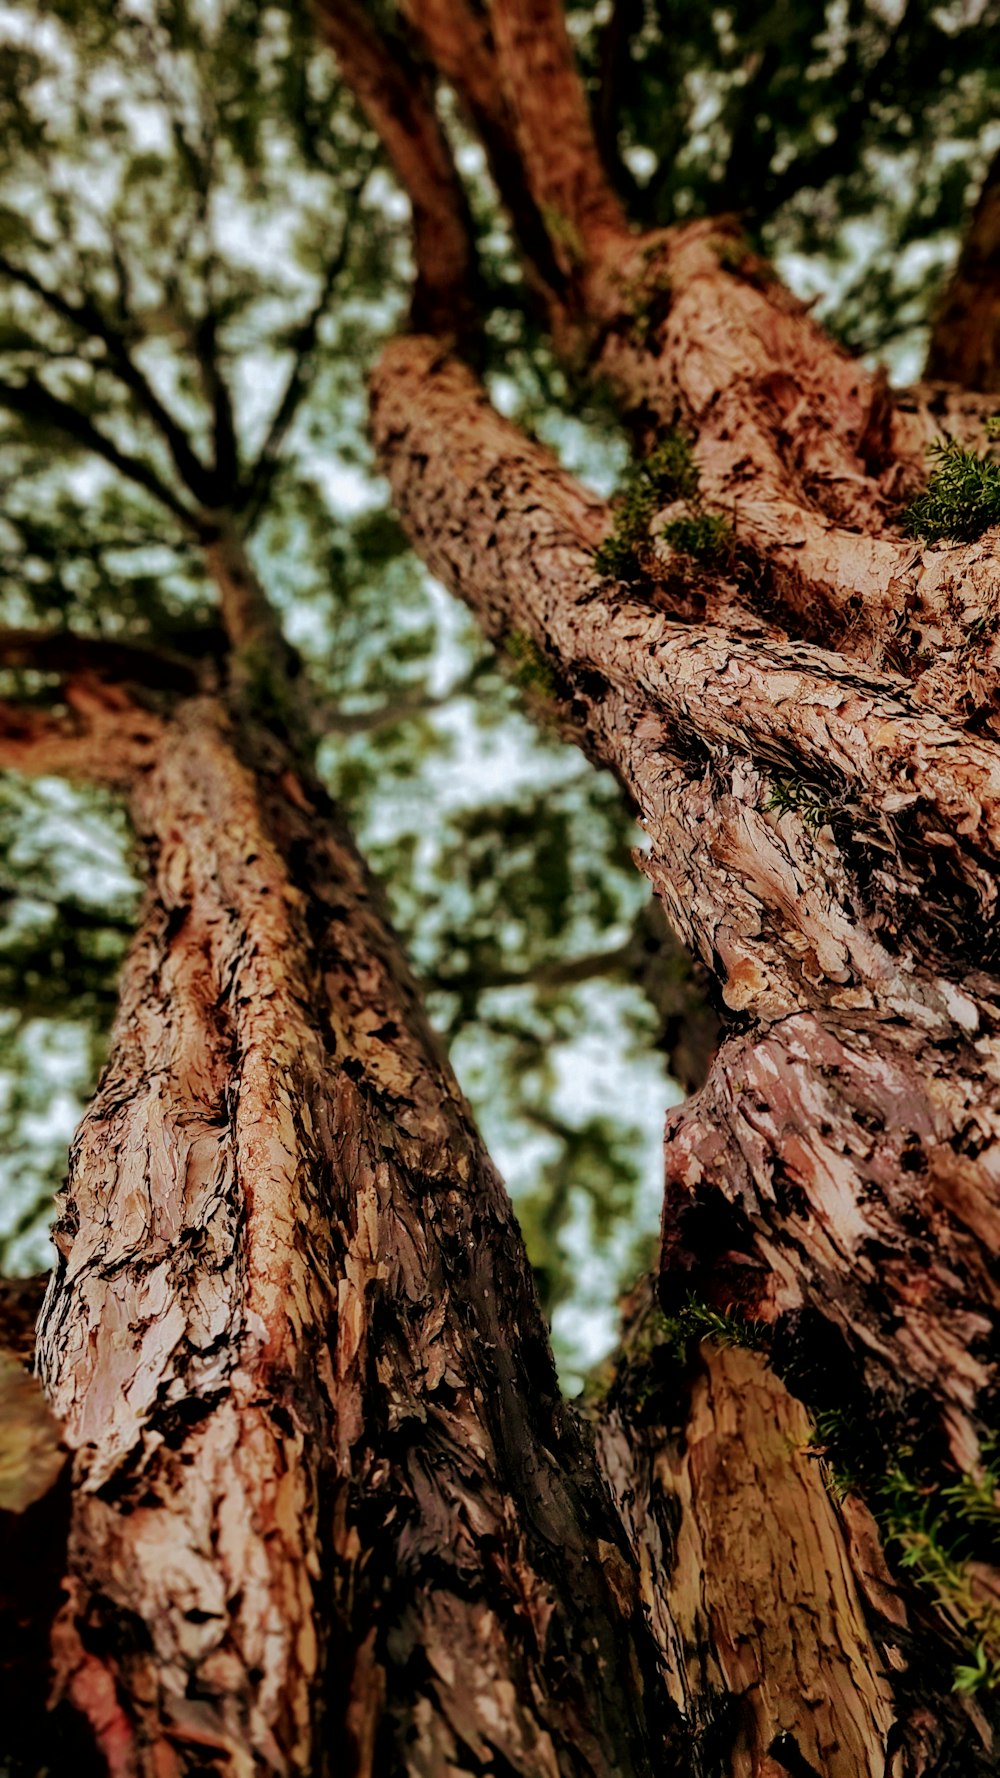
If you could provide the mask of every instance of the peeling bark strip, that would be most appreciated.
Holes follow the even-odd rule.
[[[424,560],[470,606],[493,639],[521,632],[547,662],[578,737],[626,783],[653,845],[644,865],[676,928],[717,975],[728,1007],[752,1022],[747,1036],[724,1043],[704,1093],[670,1120],[665,1261],[711,1290],[720,1246],[703,1240],[721,1193],[733,1212],[715,1227],[728,1259],[716,1281],[756,1314],[773,1317],[810,1303],[847,1332],[875,1390],[885,1388],[899,1428],[934,1396],[957,1461],[975,1461],[978,1420],[995,1376],[996,1287],[990,1268],[1000,1234],[1000,1025],[996,979],[976,969],[992,957],[1000,841],[1000,752],[922,708],[907,681],[748,625],[701,624],[672,617],[669,578],[655,602],[599,577],[592,552],[609,525],[606,509],[491,409],[473,377],[419,338],[387,347],[373,384],[374,432],[402,519]]]
[[[888,1586],[884,1569],[871,1571],[878,1539],[862,1535],[863,1509],[852,1541],[828,1492],[806,1414],[756,1353],[705,1346],[695,1364],[683,1434],[656,1418],[663,1406],[672,1415],[673,1400],[637,1400],[626,1368],[599,1428],[598,1452],[640,1560],[643,1608],[658,1645],[665,1685],[694,1734],[696,1775],[723,1772],[730,1778],[783,1778],[790,1772],[819,1772],[826,1778],[884,1778],[900,1734],[893,1686],[907,1662],[899,1643],[906,1616]]]
[[[125,970],[109,1065],[75,1143],[38,1347],[47,1391],[76,1456],[69,1598],[55,1645],[59,1685],[88,1720],[112,1778],[191,1772],[250,1773],[389,1773],[625,1774],[648,1769],[635,1686],[641,1663],[629,1629],[634,1571],[601,1483],[559,1398],[540,1314],[509,1204],[425,1023],[369,880],[314,789],[260,736],[256,772],[241,761],[218,707],[205,699],[185,705],[133,790],[134,821],[152,872],[142,925]]]

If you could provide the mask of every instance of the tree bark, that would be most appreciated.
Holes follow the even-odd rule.
[[[635,1690],[641,1657],[630,1621],[634,1565],[591,1457],[560,1400],[533,1286],[509,1204],[420,1010],[372,886],[317,789],[271,739],[239,733],[209,698],[181,705],[130,798],[150,874],[141,926],[126,967],[109,1063],[75,1143],[39,1340],[39,1367],[75,1459],[68,1595],[55,1640],[58,1688],[83,1715],[112,1775],[220,1772],[357,1773],[624,1773],[647,1769],[648,1741]]]
[[[956,269],[943,295],[933,327],[926,370],[927,377],[984,392],[1000,391],[1000,153],[996,155],[988,171],[963,244]]]
[[[993,1771],[991,1730],[980,1711],[943,1691],[940,1638],[928,1628],[926,1607],[888,1570],[873,1517],[857,1495],[833,1489],[825,1451],[810,1417],[761,1352],[696,1340],[685,1354],[642,1285],[627,1306],[626,1332],[609,1393],[595,1411],[599,1456],[640,1563],[643,1612],[658,1650],[662,1682],[690,1730],[692,1778],[875,1778]]]
[[[388,347],[373,386],[375,432],[401,517],[428,566],[469,603],[495,641],[517,630],[532,639],[579,739],[626,783],[652,844],[643,864],[680,934],[719,976],[724,1001],[746,1028],[722,1045],[703,1095],[670,1119],[665,1261],[688,1282],[695,1267],[753,1313],[773,1318],[812,1303],[844,1331],[870,1377],[906,1417],[934,1397],[956,1460],[976,1461],[978,1406],[996,1375],[988,1344],[996,1303],[989,1262],[998,1238],[997,989],[988,972],[1000,833],[1000,756],[921,707],[907,682],[752,624],[696,624],[639,595],[601,577],[592,559],[610,516],[540,449],[492,411],[471,377],[428,342],[410,338]],[[732,1207],[698,1261],[694,1231],[720,1196]],[[788,779],[801,788],[775,804]]]

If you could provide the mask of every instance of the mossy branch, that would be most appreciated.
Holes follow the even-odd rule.
[[[654,542],[650,529],[658,512],[683,500],[688,512],[668,522],[661,533],[664,540],[677,552],[715,568],[731,565],[735,545],[730,525],[721,515],[704,512],[699,489],[700,478],[688,438],[679,431],[668,432],[645,459],[631,467],[618,501],[614,530],[594,554],[597,571],[624,582],[643,577]]]

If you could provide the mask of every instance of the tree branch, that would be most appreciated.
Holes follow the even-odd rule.
[[[929,378],[950,382],[972,391],[1000,392],[1000,155],[998,151],[986,175],[954,273],[942,297],[932,331],[926,373]]]
[[[595,134],[605,170],[628,208],[638,210],[643,202],[644,195],[635,178],[623,160],[618,147],[623,95],[627,74],[632,69],[631,40],[643,23],[644,7],[641,0],[615,0],[600,38],[600,78],[592,100],[592,111]]]
[[[124,691],[81,673],[65,686],[63,696],[68,710],[60,712],[20,703],[0,702],[0,770],[14,770],[33,776],[54,775],[121,788],[127,786],[139,772],[147,769],[160,739],[163,724],[159,716],[131,700]]]
[[[434,109],[433,98],[426,79],[401,46],[393,43],[392,53],[371,26],[356,0],[315,0],[320,29],[337,58],[346,81],[380,139],[411,202],[417,275],[413,301],[414,324],[440,336],[476,339],[481,324],[475,299],[477,276],[471,215]]]
[[[285,387],[272,416],[271,422],[256,460],[246,478],[237,503],[247,529],[251,529],[265,503],[276,473],[284,440],[308,390],[314,372],[320,323],[328,309],[333,290],[347,260],[363,193],[370,173],[370,166],[347,195],[345,217],[340,240],[326,267],[316,302],[297,330],[293,342],[293,361]]]
[[[84,671],[90,675],[162,689],[192,692],[198,688],[199,676],[196,664],[180,655],[164,650],[102,637],[81,636],[65,629],[41,631],[21,629],[0,630],[0,667],[73,675]]]
[[[566,275],[552,246],[547,229],[528,181],[518,142],[515,120],[501,84],[489,17],[474,11],[468,0],[402,0],[402,10],[425,46],[436,69],[457,91],[481,140],[491,172],[515,232],[529,281],[540,289],[547,304],[565,296]]]
[[[514,120],[526,177],[556,258],[571,281],[613,241],[628,234],[625,214],[606,177],[597,146],[586,99],[566,29],[561,0],[494,0],[490,11],[499,77]]]
[[[35,295],[53,312],[84,337],[99,340],[106,350],[109,369],[129,391],[163,438],[179,475],[197,502],[210,505],[217,494],[211,472],[193,449],[183,429],[163,403],[131,355],[125,335],[111,324],[97,303],[88,297],[75,303],[49,287],[26,267],[19,266],[5,257],[0,257],[0,272]]]
[[[71,403],[53,394],[36,377],[28,377],[21,384],[0,386],[0,408],[28,421],[52,428],[86,450],[98,456],[124,476],[143,489],[173,514],[188,532],[196,528],[195,516],[148,463],[122,450]]]
[[[206,481],[207,495],[202,497],[203,504],[222,507],[235,499],[240,477],[239,454],[231,395],[220,366],[217,353],[217,319],[211,305],[196,323],[192,335],[192,342],[201,375],[202,385],[212,413],[213,469]]]

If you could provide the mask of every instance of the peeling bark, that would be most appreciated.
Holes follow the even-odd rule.
[[[370,883],[314,786],[260,736],[247,764],[217,706],[200,699],[182,707],[132,794],[133,817],[152,871],[140,931],[126,967],[108,1067],[75,1143],[39,1341],[41,1372],[75,1458],[69,1597],[55,1640],[58,1686],[88,1721],[110,1774],[329,1771],[439,1773],[624,1773],[646,1769],[629,1623],[632,1567],[614,1515],[558,1392],[526,1262],[506,1198],[421,1013]]]
[[[731,521],[738,540],[760,565],[744,582],[744,596],[794,631],[877,667],[892,667],[913,680],[920,699],[950,718],[1000,730],[1000,551],[995,531],[969,543],[932,546],[899,535],[899,509],[925,476],[924,436],[894,424],[894,401],[883,379],[865,370],[832,342],[725,223],[708,221],[644,240],[598,264],[589,281],[589,310],[599,334],[593,369],[608,379],[646,444],[664,427],[678,426],[692,434],[703,499]],[[637,309],[649,316],[645,327],[636,327]]]
[[[390,345],[372,387],[375,435],[403,522],[426,563],[471,606],[489,636],[525,633],[547,663],[573,734],[626,784],[652,845],[642,863],[678,932],[718,977],[724,1001],[745,1027],[722,1044],[704,1092],[672,1118],[668,1131],[665,1266],[711,1281],[720,1245],[729,1256],[720,1284],[752,1314],[773,1320],[809,1304],[843,1330],[876,1395],[888,1386],[898,1429],[932,1401],[957,1463],[974,1461],[995,1374],[997,1204],[1000,1188],[998,984],[989,973],[1000,845],[1000,754],[922,707],[907,680],[744,623],[716,623],[694,621],[667,579],[657,602],[599,577],[592,552],[609,525],[605,508],[490,408],[472,377],[424,340]],[[800,790],[776,804],[776,789],[791,778]]]
[[[758,1352],[702,1344],[687,1364],[648,1336],[649,1306],[640,1295],[609,1397],[596,1414],[598,1453],[640,1562],[642,1611],[657,1647],[663,1683],[691,1736],[691,1778],[881,1778],[930,1773],[985,1773],[992,1768],[992,1737],[978,1710],[960,1699],[938,1700],[937,1649],[923,1647],[902,1592],[887,1570],[871,1515],[856,1496],[835,1500],[808,1415]]]

